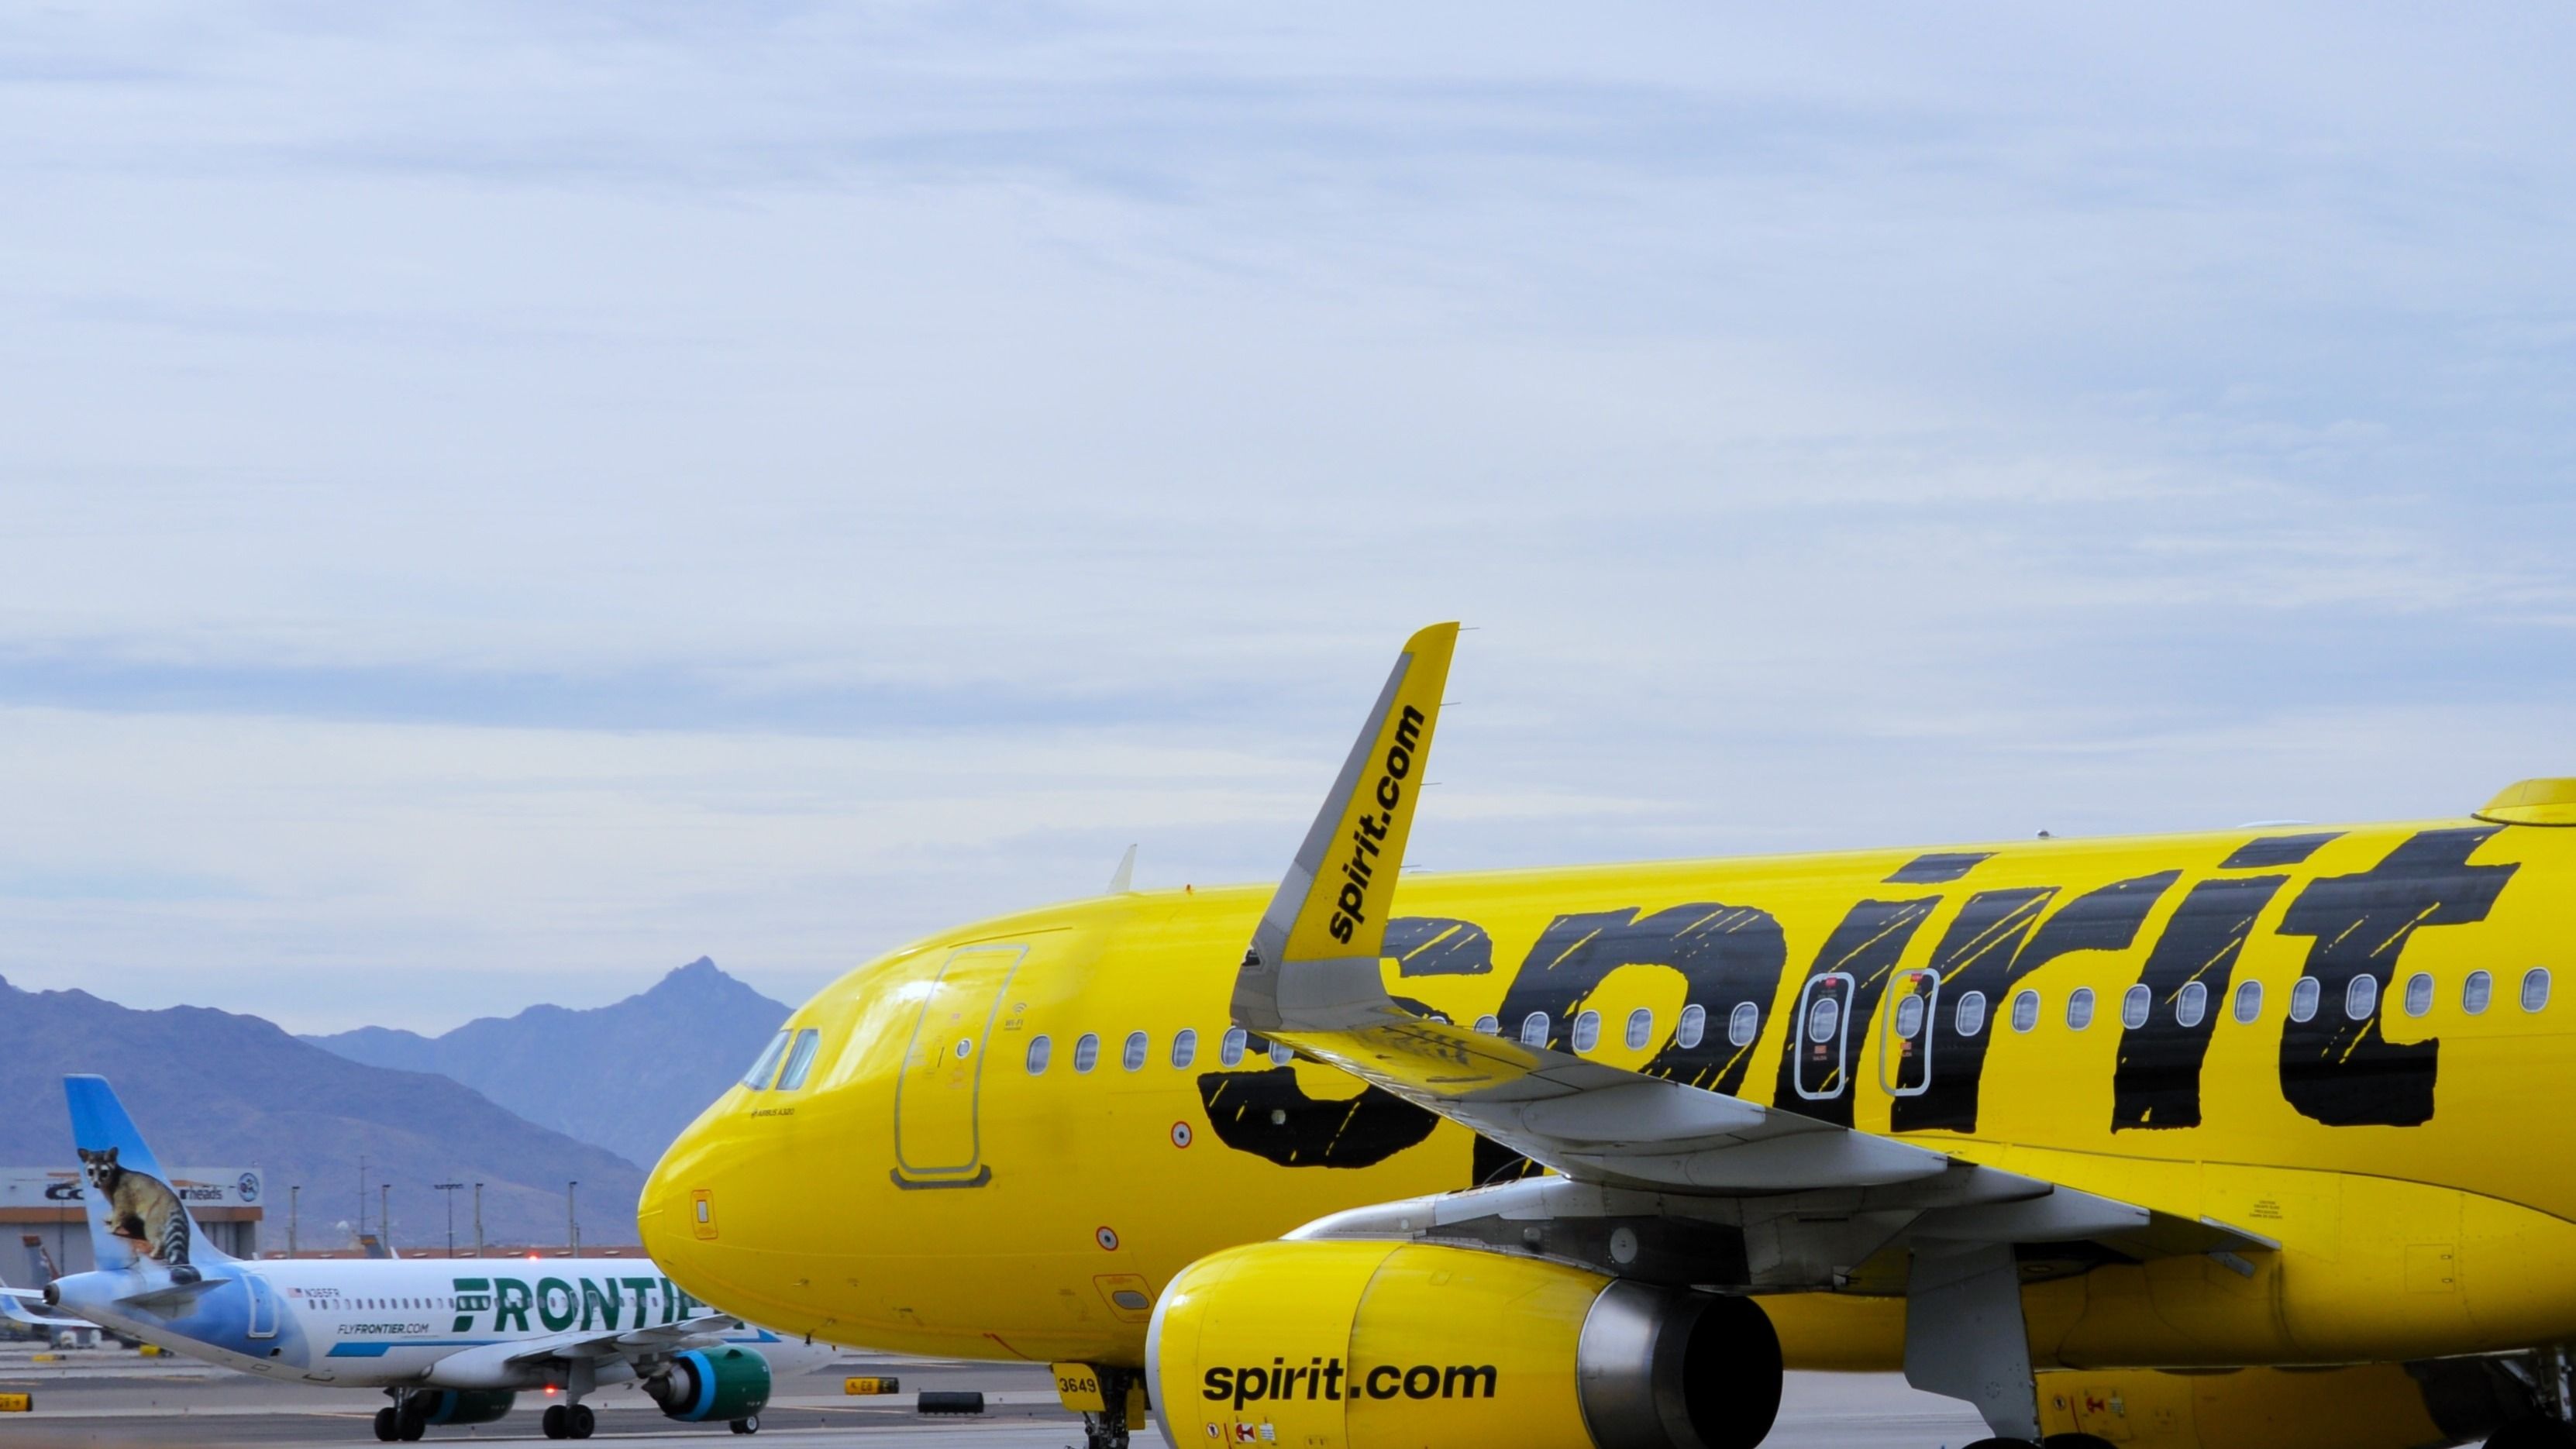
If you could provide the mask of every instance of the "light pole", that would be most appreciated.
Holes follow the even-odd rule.
[[[368,1165],[368,1158],[362,1154],[358,1160],[358,1236],[363,1239],[366,1231],[366,1214],[364,1198]]]
[[[570,1256],[577,1258],[579,1254],[579,1230],[576,1205],[577,1179],[567,1183],[568,1248]]]
[[[448,1256],[452,1259],[456,1257],[456,1251],[453,1215],[454,1193],[465,1185],[461,1182],[449,1181],[432,1185],[445,1195],[446,1205],[447,1239]]]
[[[292,1258],[298,1255],[298,1223],[300,1207],[300,1184],[292,1184],[290,1188],[290,1211],[288,1256]]]
[[[482,1201],[484,1184],[478,1181],[473,1184],[474,1200],[473,1216],[475,1243],[475,1257],[479,1259],[485,1257],[485,1245],[482,1210]]]

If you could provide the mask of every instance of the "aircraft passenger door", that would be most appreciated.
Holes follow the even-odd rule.
[[[1892,1096],[1916,1096],[1929,1089],[1940,978],[1934,970],[1918,969],[1899,972],[1891,984],[1881,1022],[1879,1050],[1881,1086]]]
[[[276,1336],[278,1315],[277,1301],[271,1284],[257,1272],[244,1272],[241,1276],[248,1294],[249,1303],[247,1319],[246,1336],[253,1339],[267,1339]]]
[[[973,1187],[990,1180],[990,1167],[981,1164],[977,1112],[984,1058],[992,1026],[1013,976],[1029,948],[1023,943],[993,943],[958,948],[949,954],[925,989],[896,1088],[896,1182],[906,1187]]]
[[[1857,980],[1848,973],[1834,972],[1812,978],[1802,992],[1794,1029],[1798,1032],[1794,1088],[1803,1099],[1827,1100],[1841,1096],[1848,1086],[1847,1053],[1850,1010]]]

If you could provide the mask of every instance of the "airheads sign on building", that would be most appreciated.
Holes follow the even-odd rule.
[[[258,1208],[265,1205],[265,1190],[262,1175],[256,1168],[183,1167],[172,1170],[171,1185],[191,1208]],[[80,1210],[87,1184],[74,1169],[0,1168],[0,1209],[49,1209]]]

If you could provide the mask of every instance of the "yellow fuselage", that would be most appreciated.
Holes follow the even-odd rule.
[[[2025,1296],[2042,1366],[2317,1364],[2407,1360],[2576,1337],[2576,1186],[2559,1109],[2576,1090],[2567,953],[2576,942],[2576,831],[2462,821],[1463,875],[1407,875],[1389,931],[1386,987],[1397,1000],[1569,1049],[2279,1242],[2278,1253],[2055,1265]],[[1348,1207],[1458,1188],[1518,1164],[1325,1065],[1225,1055],[1229,993],[1266,888],[1118,895],[985,922],[916,943],[851,972],[802,1006],[788,1026],[818,1034],[801,1087],[735,1088],[710,1107],[658,1165],[644,1204],[646,1246],[692,1294],[764,1322],[844,1342],[922,1353],[1137,1365],[1155,1296],[1190,1261]],[[1901,1351],[1901,1266],[1857,1262],[1843,1292],[1767,1298],[1793,1367],[1894,1367]],[[1182,1032],[1197,1034],[1188,1066],[1173,1064]],[[2072,1025],[2070,1007],[2090,991],[2090,1024]]]

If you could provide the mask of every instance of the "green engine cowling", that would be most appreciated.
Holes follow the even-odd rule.
[[[423,1423],[431,1425],[470,1425],[498,1421],[510,1412],[515,1402],[516,1393],[508,1390],[448,1390],[416,1392],[412,1401],[421,1407]]]
[[[647,1391],[668,1417],[687,1422],[728,1422],[752,1417],[766,1406],[773,1381],[765,1358],[741,1347],[729,1346],[712,1350],[695,1350],[675,1356],[668,1370],[645,1381]]]

